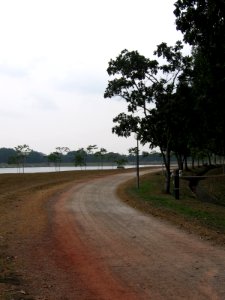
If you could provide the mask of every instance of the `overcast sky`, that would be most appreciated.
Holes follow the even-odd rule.
[[[126,105],[122,100],[110,99],[104,99],[103,95],[109,78],[106,71],[110,58],[116,58],[122,49],[138,50],[140,54],[150,57],[158,44],[164,41],[171,45],[183,36],[175,29],[175,18],[173,14],[175,0],[51,0],[0,0],[0,126],[1,130],[0,147],[7,147],[12,148],[18,145],[27,144],[34,150],[49,154],[58,146],[65,146],[73,150],[93,144],[111,151],[122,153],[127,153],[128,148],[135,146],[134,138],[119,138],[110,132],[113,125],[112,119],[121,112],[126,110]]]

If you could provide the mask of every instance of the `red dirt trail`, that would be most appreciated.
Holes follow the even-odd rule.
[[[35,258],[35,265],[39,264],[39,269],[34,270],[33,281],[37,272],[43,272],[42,288],[46,279],[46,286],[35,299],[68,300],[86,299],[91,300],[103,300],[164,299],[168,300],[185,299],[225,299],[225,250],[210,244],[193,235],[184,232],[167,223],[145,214],[126,205],[117,198],[116,189],[119,184],[133,177],[133,173],[105,176],[104,178],[91,180],[87,183],[80,183],[50,201],[47,206],[49,214],[49,227],[41,244],[34,247],[31,253]]]

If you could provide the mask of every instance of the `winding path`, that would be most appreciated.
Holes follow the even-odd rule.
[[[58,258],[74,281],[74,298],[64,298],[68,299],[102,299],[106,300],[159,299],[173,300],[178,299],[225,299],[225,250],[218,247],[214,247],[194,236],[187,234],[165,222],[160,221],[153,217],[145,215],[121,202],[116,195],[116,187],[122,182],[132,178],[135,174],[127,174],[115,175],[92,180],[87,183],[80,183],[59,197],[54,207],[54,215],[52,227]]]

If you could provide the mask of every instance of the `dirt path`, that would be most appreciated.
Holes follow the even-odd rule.
[[[14,240],[10,239],[9,248],[11,255],[9,259],[16,263],[20,272],[17,277],[21,283],[18,287],[9,285],[8,289],[15,296],[2,299],[57,300],[103,300],[164,299],[168,300],[185,299],[225,299],[225,249],[213,246],[197,237],[183,232],[168,224],[134,209],[121,202],[116,195],[116,187],[122,182],[134,177],[134,173],[125,173],[92,179],[87,182],[83,180],[72,185],[65,186],[65,190],[57,193],[49,200],[35,196],[25,197],[26,200],[18,199],[18,203],[10,216],[15,221]]]
[[[123,180],[130,178],[131,174],[124,174],[94,180],[86,184],[81,184],[60,197],[54,207],[54,222],[51,229],[54,235],[56,251],[55,256],[62,268],[68,272],[75,272],[73,297],[64,299],[208,299],[225,299],[225,251],[211,246],[195,237],[178,230],[166,223],[145,215],[127,206],[118,200],[115,193],[116,187]]]

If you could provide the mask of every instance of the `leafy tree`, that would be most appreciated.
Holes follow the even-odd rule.
[[[58,152],[56,151],[51,153],[46,157],[48,157],[48,161],[51,162],[53,162],[55,166],[55,170],[58,171],[56,170],[60,171],[61,158],[61,154]]]
[[[111,162],[112,166],[113,169],[115,162],[119,155],[118,153],[110,152],[108,153],[107,154],[107,158],[108,162]]]
[[[175,12],[177,29],[183,33],[185,42],[189,43],[193,48],[193,56],[195,60],[194,67],[194,75],[193,80],[197,103],[201,111],[200,120],[204,129],[206,138],[208,140],[211,149],[219,154],[225,155],[225,119],[224,115],[225,107],[224,93],[225,79],[225,4],[224,0],[176,0],[174,14]],[[208,143],[205,140],[205,145]]]
[[[89,145],[87,148],[87,152],[88,154],[92,154],[94,150],[98,149],[97,148],[97,145]]]
[[[114,78],[108,82],[108,85],[104,94],[104,98],[110,98],[118,96],[124,99],[127,103],[127,109],[129,114],[122,113],[117,116],[112,121],[118,124],[113,128],[113,132],[121,136],[128,137],[132,132],[136,133],[137,137],[143,144],[150,143],[150,148],[158,146],[162,154],[166,168],[166,185],[165,189],[168,194],[170,191],[170,156],[173,144],[173,130],[174,126],[172,117],[176,108],[176,105],[171,105],[174,101],[177,86],[180,79],[184,80],[188,75],[191,67],[191,58],[187,56],[182,56],[182,45],[179,41],[171,48],[165,43],[160,44],[154,54],[162,60],[161,64],[156,60],[150,60],[141,55],[136,51],[123,50],[117,58],[109,62],[109,66],[107,70],[109,76],[114,76]]]
[[[70,150],[68,147],[56,147],[56,150],[59,154],[60,152],[61,157],[62,156],[68,153]]]
[[[100,158],[100,163],[102,168],[103,168],[103,164],[104,158],[107,152],[108,151],[104,148],[100,148],[99,151],[96,152],[95,155],[96,156]]]
[[[82,148],[78,149],[75,153],[74,161],[75,165],[76,166],[80,166],[82,169],[82,166],[86,166],[86,150],[85,152],[84,148]]]
[[[124,166],[127,162],[127,159],[125,157],[121,157],[117,159],[115,160],[117,161],[115,161],[117,165],[117,168],[124,168]]]
[[[96,150],[98,148],[97,145],[89,145],[86,150],[87,154],[87,155],[91,155],[95,152],[93,151]]]
[[[32,151],[29,147],[29,146],[25,144],[23,145],[19,145],[15,147],[16,155],[16,161],[18,165],[20,171],[20,167],[22,167],[22,173],[24,173],[24,170],[26,158],[31,152]]]
[[[56,158],[57,156],[57,159],[58,169],[60,172],[61,161],[62,163],[63,156],[69,152],[71,150],[67,147],[56,147],[56,152],[54,152],[55,156]]]

